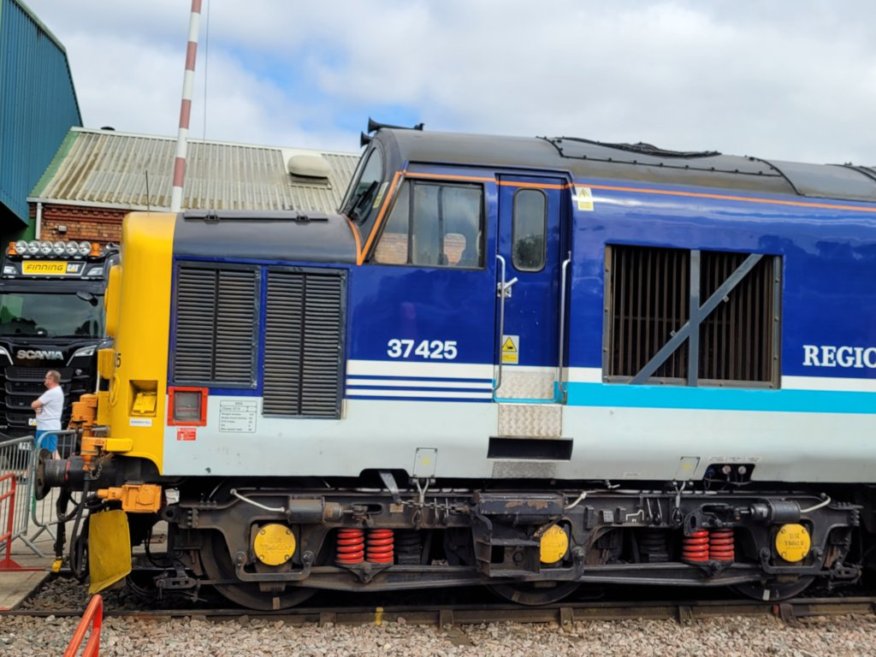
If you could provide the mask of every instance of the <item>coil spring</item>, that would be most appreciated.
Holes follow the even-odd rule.
[[[731,562],[735,561],[734,541],[734,531],[731,527],[730,529],[716,529],[711,531],[709,537],[709,555],[711,560],[723,562]]]
[[[371,529],[368,534],[367,561],[371,563],[392,564],[394,560],[394,537],[392,529]]]
[[[342,528],[338,530],[337,539],[337,550],[336,563],[339,565],[353,565],[363,563],[365,555],[365,537],[364,530],[357,528]]]
[[[689,535],[683,537],[682,554],[682,560],[691,563],[701,563],[709,560],[709,549],[710,543],[708,530],[703,529],[696,531]]]

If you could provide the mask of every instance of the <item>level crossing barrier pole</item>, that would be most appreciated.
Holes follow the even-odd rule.
[[[103,616],[103,604],[102,597],[98,594],[92,597],[80,622],[65,652],[63,657],[76,657],[90,625],[89,638],[80,657],[95,657],[99,654],[100,638]]]

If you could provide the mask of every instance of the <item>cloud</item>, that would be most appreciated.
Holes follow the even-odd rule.
[[[528,1],[386,0],[290,3],[278,0],[254,0],[246,3],[206,2],[202,26],[209,24],[209,40],[202,33],[192,133],[203,134],[204,70],[207,74],[207,137],[215,139],[354,150],[368,114],[387,119],[424,120],[430,129],[533,135],[573,135],[612,141],[647,141],[667,148],[708,149],[786,159],[876,163],[876,136],[870,128],[876,93],[876,6],[862,0],[835,5],[809,0],[763,3],[668,1],[611,3],[576,0]],[[67,46],[85,121],[92,126],[111,124],[119,129],[168,135],[176,133],[188,15],[186,2],[114,3],[91,1],[32,0],[29,4]]]

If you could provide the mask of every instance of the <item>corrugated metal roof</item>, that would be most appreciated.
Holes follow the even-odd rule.
[[[82,123],[65,49],[56,38],[20,0],[0,0],[0,202],[24,223],[28,222],[27,194],[42,174],[70,127]]]
[[[289,210],[329,212],[337,209],[358,161],[358,155],[354,154],[191,140],[188,144],[187,170],[182,206],[186,209],[238,210]],[[31,193],[31,202],[66,203],[128,209],[166,209],[170,207],[172,166],[175,152],[175,138],[127,134],[113,131],[73,128],[46,173]],[[290,154],[319,153],[330,165],[329,179],[310,179],[289,175],[286,165]]]

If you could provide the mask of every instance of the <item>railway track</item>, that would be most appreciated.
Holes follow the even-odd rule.
[[[445,628],[450,626],[502,622],[527,623],[553,623],[566,627],[578,621],[635,619],[642,620],[674,620],[684,624],[700,619],[734,616],[777,616],[791,625],[806,617],[840,616],[876,613],[876,595],[846,598],[801,598],[778,603],[763,603],[735,599],[698,601],[593,601],[551,605],[537,608],[500,604],[454,605],[399,605],[383,607],[347,606],[319,607],[303,607],[279,611],[257,611],[235,608],[204,608],[129,610],[107,608],[103,614],[107,617],[134,619],[169,618],[194,618],[217,621],[246,617],[255,617],[279,620],[292,625],[327,624],[362,625],[390,623],[401,621],[409,624],[430,625]],[[11,616],[48,617],[80,617],[84,609],[46,609],[32,608],[4,612]]]

